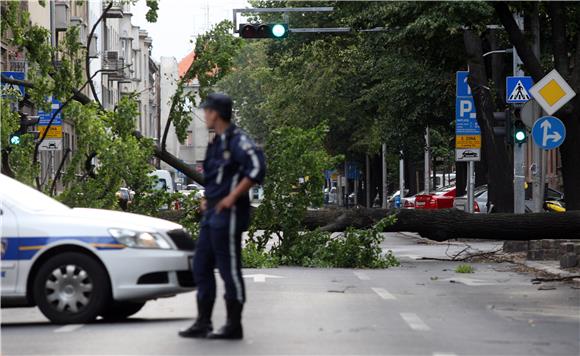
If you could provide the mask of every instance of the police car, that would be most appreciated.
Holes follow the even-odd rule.
[[[98,209],[70,208],[28,186],[1,174],[0,176],[1,283],[2,297],[2,307],[37,306],[47,318],[56,323],[85,323],[101,316],[106,319],[123,319],[139,311],[148,300],[169,296],[193,290],[192,263],[194,242],[181,225],[163,220],[140,215]]]

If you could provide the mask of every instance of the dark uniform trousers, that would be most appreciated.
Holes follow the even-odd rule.
[[[237,300],[243,304],[245,300],[245,289],[241,269],[241,240],[242,232],[248,229],[249,221],[249,209],[233,205],[232,209],[224,209],[218,214],[212,206],[205,212],[202,221],[194,259],[194,278],[198,288],[197,295],[198,300],[213,301],[216,297],[216,284],[214,268],[217,267],[225,285],[225,300]]]

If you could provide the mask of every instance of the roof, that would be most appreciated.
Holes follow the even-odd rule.
[[[178,72],[180,79],[186,73],[195,58],[195,52],[192,50],[189,54],[184,57],[178,64]]]

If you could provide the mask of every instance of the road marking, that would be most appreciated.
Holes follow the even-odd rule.
[[[254,282],[258,282],[265,283],[267,278],[274,279],[286,278],[285,277],[273,275],[263,274],[246,274],[248,275],[243,275],[243,278],[252,278]]]
[[[366,273],[359,271],[353,271],[353,272],[358,279],[363,280],[370,280],[370,278]]]
[[[84,326],[84,324],[70,324],[58,328],[54,330],[55,333],[59,333],[76,331]]]
[[[400,313],[401,316],[404,321],[408,324],[411,329],[418,331],[429,331],[430,327],[423,322],[419,317],[419,316],[413,313]]]
[[[372,290],[383,299],[388,300],[396,300],[396,297],[390,293],[386,290],[382,288],[374,288],[373,286]]]
[[[434,351],[433,356],[458,356],[454,353],[440,352],[435,352]]]

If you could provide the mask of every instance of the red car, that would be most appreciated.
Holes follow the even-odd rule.
[[[456,196],[456,190],[455,186],[448,186],[439,189],[429,194],[425,194],[417,195],[415,199],[415,209],[448,209],[453,208],[454,200]]]

